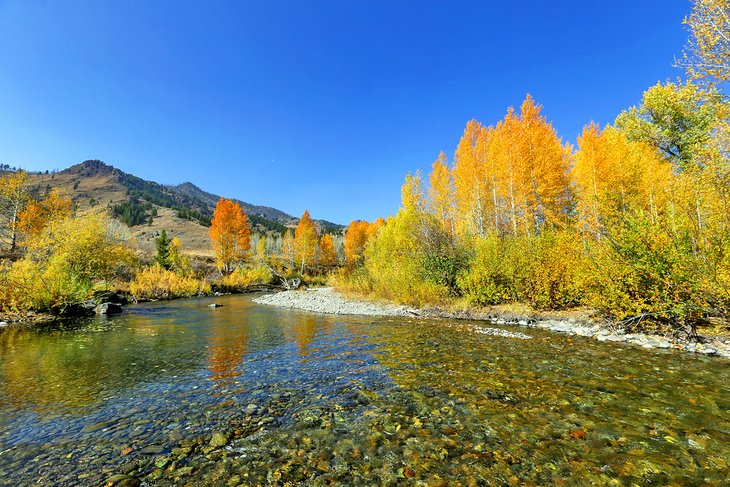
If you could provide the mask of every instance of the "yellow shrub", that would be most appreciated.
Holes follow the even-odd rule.
[[[402,210],[396,216],[389,218],[387,222],[369,242],[365,252],[365,269],[374,293],[379,297],[411,305],[441,304],[447,300],[450,294],[448,286],[431,279],[427,272],[428,255],[424,249],[424,243],[421,238],[423,224],[417,211]]]
[[[332,272],[328,277],[327,283],[331,286],[339,290],[348,294],[363,295],[367,295],[371,294],[373,290],[372,285],[367,272],[362,266],[351,270],[344,268],[338,269]]]
[[[272,281],[273,275],[270,269],[264,265],[257,265],[247,268],[238,268],[230,274],[222,278],[217,284],[223,289],[230,291],[241,291],[250,286],[257,284],[266,284]]]
[[[139,299],[167,299],[179,297],[189,297],[197,295],[210,293],[211,287],[208,281],[182,276],[172,271],[165,270],[161,266],[155,266],[146,268],[137,273],[130,286],[130,290],[133,296]]]
[[[524,236],[502,239],[493,235],[479,240],[475,245],[474,256],[467,271],[460,276],[459,285],[468,302],[479,305],[492,305],[516,302],[523,302],[539,308],[561,309],[581,304],[585,300],[587,279],[587,261],[577,235],[566,232],[555,232],[547,231],[538,236]]]

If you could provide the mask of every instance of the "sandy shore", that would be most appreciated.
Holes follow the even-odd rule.
[[[541,320],[530,317],[502,317],[466,312],[453,313],[448,311],[433,309],[424,310],[411,308],[404,306],[348,298],[331,288],[316,288],[307,290],[287,291],[257,297],[252,301],[261,304],[305,310],[313,312],[344,315],[389,316],[417,316],[429,318],[440,318],[488,322],[500,325],[518,325],[530,328],[541,328],[572,335],[591,337],[600,341],[624,342],[647,348],[673,349],[704,354],[721,356],[730,358],[730,339],[705,338],[699,342],[685,342],[662,336],[636,333],[624,333],[610,329],[600,324],[572,319],[564,320],[547,319]],[[504,330],[497,328],[485,328],[480,325],[470,325],[474,332],[479,333],[525,339],[530,339],[529,335]]]

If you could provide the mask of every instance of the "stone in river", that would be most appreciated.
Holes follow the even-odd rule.
[[[114,303],[104,303],[97,306],[94,310],[96,314],[105,315],[118,314],[123,312],[123,309],[121,305]]]
[[[225,446],[228,442],[228,438],[224,433],[220,432],[214,432],[210,441],[209,446],[213,448],[217,448]]]
[[[105,487],[137,487],[141,485],[141,481],[135,477],[127,475],[121,474],[117,474],[107,479],[104,484]]]

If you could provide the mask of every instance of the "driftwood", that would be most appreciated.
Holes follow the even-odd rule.
[[[267,266],[274,276],[274,277],[278,278],[281,282],[282,287],[287,290],[294,290],[300,287],[302,282],[300,278],[294,278],[288,279],[283,276],[276,271],[273,267],[267,265]]]

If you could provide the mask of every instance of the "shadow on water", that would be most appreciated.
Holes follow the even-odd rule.
[[[246,295],[214,298],[223,307],[209,308],[212,297],[133,306],[120,316],[65,322],[56,327],[0,333],[0,480],[9,485],[98,483],[114,473],[132,471],[152,484],[199,483],[269,483],[284,482],[368,484],[426,480],[432,482],[558,484],[562,482],[603,484],[614,478],[623,483],[720,483],[727,478],[730,453],[730,373],[727,361],[604,343],[529,329],[532,340],[477,335],[458,323],[396,318],[336,317],[254,305]],[[231,444],[212,453],[206,444],[214,431],[223,431]]]

